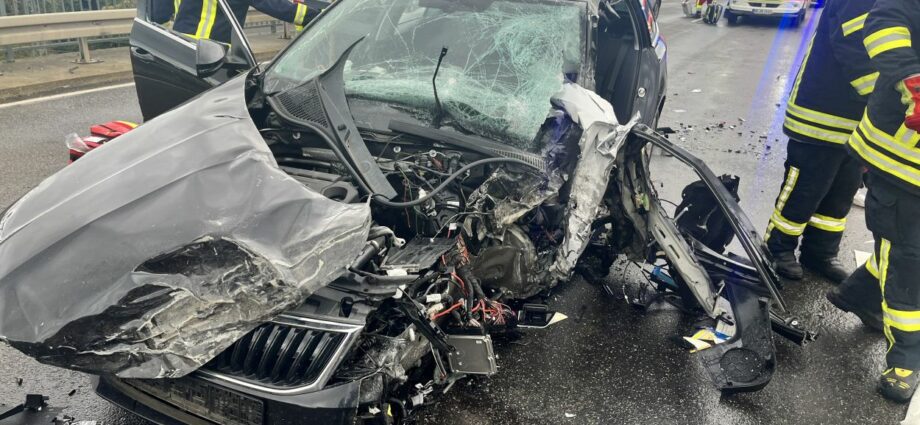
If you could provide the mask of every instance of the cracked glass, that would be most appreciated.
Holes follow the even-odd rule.
[[[431,122],[437,110],[432,80],[443,47],[447,50],[436,78],[438,97],[442,105],[442,124],[529,150],[550,108],[550,97],[559,91],[566,76],[573,78],[580,72],[584,60],[586,4],[582,2],[517,0],[340,0],[339,4],[325,12],[273,65],[266,75],[265,86],[267,92],[278,92],[313,78],[332,65],[349,45],[364,37],[350,54],[345,69],[346,90],[348,97],[383,102],[401,108],[423,121]]]

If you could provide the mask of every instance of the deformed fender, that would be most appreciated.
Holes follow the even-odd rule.
[[[245,108],[243,76],[212,90],[96,150],[52,176],[19,200],[0,219],[0,338],[44,363],[83,371],[132,378],[180,377],[199,368],[251,329],[299,303],[341,274],[366,242],[371,214],[368,204],[341,204],[306,188],[280,170]]]

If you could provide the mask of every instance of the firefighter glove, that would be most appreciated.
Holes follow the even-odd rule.
[[[898,87],[902,94],[902,102],[908,106],[907,113],[905,120],[905,126],[913,130],[920,132],[920,74],[915,74],[905,79]]]

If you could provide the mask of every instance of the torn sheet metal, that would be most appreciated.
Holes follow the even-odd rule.
[[[529,211],[557,196],[559,190],[563,183],[562,177],[555,172],[548,180],[546,175],[530,173],[513,173],[500,168],[481,184],[470,196],[470,203],[473,210],[483,212],[487,211],[491,213],[483,218],[489,222],[490,230],[494,236],[500,238],[505,229],[512,225]],[[475,216],[470,216],[464,220],[468,223],[480,219]]]
[[[619,125],[611,104],[594,93],[574,83],[565,83],[563,88],[552,100],[554,105],[565,110],[584,130],[579,144],[581,155],[573,173],[569,199],[566,210],[565,236],[558,249],[556,259],[550,269],[552,280],[558,282],[568,279],[577,262],[591,240],[592,224],[600,212],[603,198],[618,151],[637,119],[624,126]]]
[[[337,203],[303,186],[280,170],[249,116],[241,94],[245,80],[238,78],[107,144],[47,179],[14,205],[0,220],[0,336],[14,347],[44,363],[93,373],[135,378],[179,377],[199,368],[253,328],[285,310],[298,305],[345,270],[366,241],[370,220],[369,205]],[[172,114],[183,115],[183,127],[170,126]]]

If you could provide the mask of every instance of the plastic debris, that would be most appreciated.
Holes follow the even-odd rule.
[[[683,340],[690,344],[693,347],[690,352],[695,352],[703,350],[711,347],[712,345],[710,343],[690,337],[683,337]]]
[[[729,336],[711,327],[707,327],[698,330],[692,337],[683,337],[683,340],[692,346],[691,353],[710,348],[714,345],[722,343],[728,340]]]
[[[549,322],[548,325],[552,325],[560,322],[568,318],[568,316],[562,313],[558,312],[556,312],[552,317]]]
[[[573,413],[565,412],[564,415],[567,418],[575,418],[577,415]]]
[[[857,267],[861,266],[871,259],[872,253],[859,250],[854,250],[854,254],[855,262]]]

